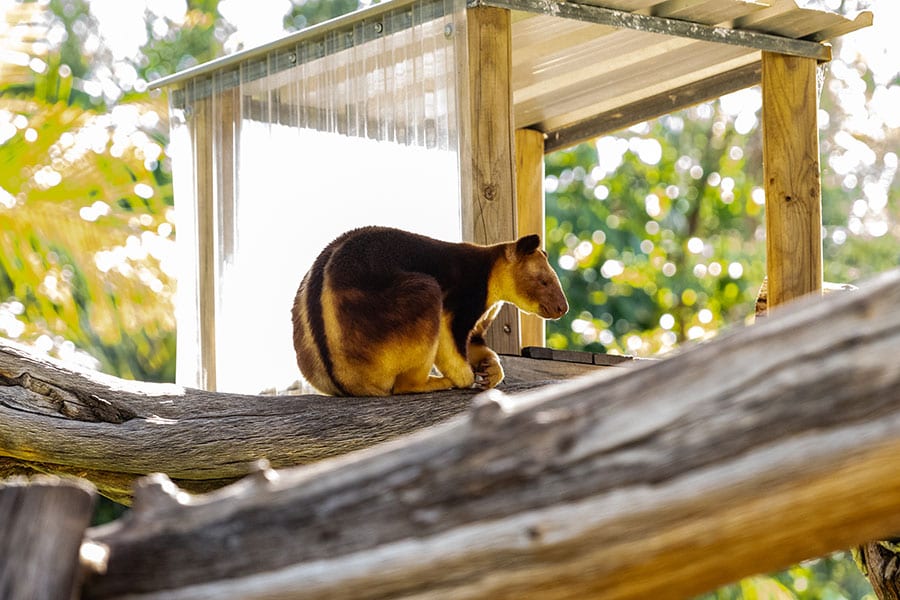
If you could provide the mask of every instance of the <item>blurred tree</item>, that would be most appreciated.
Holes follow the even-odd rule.
[[[27,98],[37,98],[53,104],[58,101],[89,108],[98,103],[98,97],[89,93],[82,85],[72,85],[87,82],[92,61],[109,62],[109,57],[104,48],[86,44],[87,37],[75,32],[96,31],[98,23],[91,17],[85,0],[51,0],[49,8],[36,3],[28,3],[11,8],[7,15],[7,22],[16,17],[21,19],[4,38],[3,45],[17,52],[21,60],[8,66],[19,67],[17,77],[10,81],[4,78],[3,95]],[[26,42],[31,39],[41,40],[29,48]]]
[[[10,25],[0,35],[0,44],[22,56],[18,63],[3,67],[15,73],[0,84],[0,162],[6,175],[0,187],[0,227],[9,234],[0,238],[0,333],[118,375],[150,380],[172,380],[174,340],[171,312],[172,281],[165,263],[172,255],[171,192],[165,188],[169,178],[164,165],[158,114],[146,108],[162,109],[146,99],[110,107],[106,98],[119,95],[119,89],[97,77],[95,59],[106,57],[85,1],[14,4],[4,16]]]
[[[549,155],[546,160],[548,249],[573,304],[566,318],[550,324],[548,340],[553,347],[650,355],[668,351],[686,339],[701,339],[728,322],[740,321],[751,311],[765,268],[761,178],[760,137],[754,127],[761,98],[757,87]]]
[[[747,578],[736,584],[723,587],[713,592],[699,596],[694,600],[877,600],[867,580],[855,565],[848,553],[840,552],[818,559],[808,561],[771,576],[758,576]]]
[[[0,34],[0,44],[19,59],[0,66],[0,161],[7,175],[0,185],[0,227],[11,234],[0,239],[0,334],[33,344],[52,353],[124,377],[155,381],[173,381],[175,342],[172,299],[174,291],[174,225],[171,173],[165,150],[169,138],[165,96],[143,94],[146,80],[219,56],[224,38],[233,30],[218,14],[218,0],[188,0],[181,23],[147,12],[147,40],[135,62],[115,62],[101,37],[86,0],[53,0],[48,3],[17,3],[6,6],[4,17],[9,25]]]
[[[823,209],[825,278],[832,281],[855,281],[900,263],[900,188],[897,175],[900,144],[900,113],[896,109],[900,101],[900,65],[887,49],[881,49],[881,56],[877,55],[876,40],[865,31],[850,38],[838,40],[835,45],[835,60],[828,64],[820,104],[823,187]],[[843,2],[851,11],[857,8],[858,0]]]
[[[361,5],[372,3],[359,0],[291,0],[291,8],[284,18],[283,24],[286,31],[297,31],[358,9]]]
[[[145,13],[147,41],[141,48],[137,62],[138,71],[145,81],[151,81],[174,73],[221,56],[224,44],[228,36],[236,29],[224,19],[218,9],[219,0],[187,0],[184,18],[180,24],[167,17],[155,14],[149,8]]]

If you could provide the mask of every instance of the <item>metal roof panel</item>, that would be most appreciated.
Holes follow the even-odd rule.
[[[752,84],[763,50],[828,59],[831,48],[820,43],[872,24],[872,13],[864,12],[849,18],[833,13],[799,7],[794,0],[467,0],[469,6],[488,5],[512,9],[512,83],[516,126],[536,128],[544,132],[577,131],[579,136],[597,132],[604,122],[627,123],[631,109],[635,119],[647,118],[648,105],[677,109],[677,102],[692,102],[704,99],[706,94],[729,89],[728,76],[734,72],[736,85]],[[330,22],[154,82],[152,87],[181,85],[282,51],[301,41],[354,25],[355,21],[374,20],[393,7],[411,6],[411,0],[389,0]],[[666,95],[673,99],[673,104],[665,102]],[[600,115],[596,125],[588,123]],[[565,141],[557,134],[556,144]],[[651,98],[663,100],[648,103]]]

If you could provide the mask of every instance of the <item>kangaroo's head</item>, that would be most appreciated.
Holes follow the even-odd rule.
[[[547,319],[558,319],[568,312],[568,304],[557,276],[548,262],[547,255],[541,248],[541,241],[539,235],[528,235],[503,245],[504,252],[491,275],[491,283],[496,292],[497,299],[513,303],[523,311],[535,314]]]

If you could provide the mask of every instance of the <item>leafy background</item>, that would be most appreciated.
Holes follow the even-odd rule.
[[[155,381],[173,381],[175,348],[174,211],[165,96],[146,93],[146,82],[241,47],[241,27],[222,16],[228,0],[174,1],[164,13],[148,6],[143,15],[145,41],[134,56],[117,56],[109,48],[90,3],[83,0],[46,0],[0,4],[0,221],[0,334],[59,357],[127,378]],[[651,356],[663,354],[687,341],[704,339],[749,317],[765,268],[758,88],[752,88],[546,156],[547,248],[573,306],[568,315],[547,328],[550,346]],[[888,52],[864,54],[851,36],[837,43],[821,95],[820,136],[823,159],[824,251],[826,280],[854,283],[899,264],[897,150],[900,145],[900,68]],[[873,598],[872,591],[846,553],[837,553],[767,576],[753,577],[705,595],[703,599],[772,598]],[[297,30],[358,7],[357,0],[292,0],[279,18],[282,31]],[[866,5],[859,0],[822,0],[811,4],[850,13]],[[97,520],[107,519],[121,511],[105,504]]]

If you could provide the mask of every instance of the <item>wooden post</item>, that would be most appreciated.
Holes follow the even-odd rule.
[[[215,329],[216,299],[216,256],[214,239],[215,231],[215,170],[214,125],[212,98],[194,99],[191,108],[190,127],[195,179],[194,197],[196,217],[197,287],[197,325],[199,337],[197,383],[202,389],[216,390]]]
[[[822,226],[817,119],[816,59],[762,52],[763,137],[764,184],[766,204],[768,307],[779,305],[809,293],[821,292],[823,275],[821,230]]]
[[[76,598],[75,591],[80,570],[79,553],[86,529],[90,524],[96,491],[87,481],[44,476],[40,476],[32,480],[16,478],[0,483],[0,583],[0,595],[4,598]]]
[[[516,129],[515,134],[517,237],[537,233],[545,242],[544,205],[544,135],[540,131],[528,129]],[[544,320],[537,316],[523,313],[520,317],[521,346],[546,346],[546,330]]]
[[[489,244],[512,240],[515,234],[515,199],[513,119],[511,83],[511,33],[510,14],[508,10],[489,7],[473,7],[466,10],[468,90],[469,110],[464,121],[469,127],[464,133],[461,151],[463,239],[477,243]],[[487,334],[487,343],[500,354],[520,354],[518,310],[506,305]]]
[[[241,106],[239,90],[234,88],[212,96],[195,99],[191,107],[191,138],[195,179],[194,197],[196,216],[196,233],[199,350],[199,371],[196,383],[205,390],[215,391],[217,386],[216,316],[220,311],[219,285],[220,279],[220,266],[224,258],[233,253],[236,246],[236,158],[240,132]]]

